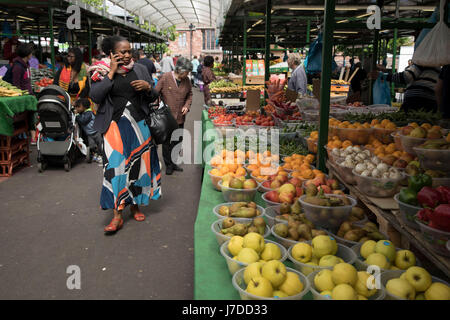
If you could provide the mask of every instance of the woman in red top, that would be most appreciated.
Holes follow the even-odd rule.
[[[206,56],[204,59],[204,63],[202,71],[202,78],[204,85],[203,89],[204,97],[205,104],[209,106],[211,103],[211,98],[209,86],[210,83],[216,80],[216,78],[212,70],[212,68],[214,64],[214,58],[211,56]]]

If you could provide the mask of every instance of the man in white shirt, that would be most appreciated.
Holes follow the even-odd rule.
[[[288,59],[288,67],[293,70],[291,77],[288,83],[288,88],[298,93],[307,94],[307,77],[304,68],[301,64],[301,56],[297,53],[290,53]]]
[[[197,69],[200,63],[196,56],[194,56],[194,58],[191,62],[193,66],[192,75],[193,80],[193,84],[196,88],[198,80],[197,77]]]
[[[173,60],[170,54],[164,54],[164,58],[162,59],[160,63],[161,67],[161,75],[167,72],[170,72],[174,70],[175,68],[173,61]]]

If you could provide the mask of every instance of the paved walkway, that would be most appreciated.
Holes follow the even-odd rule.
[[[193,299],[194,249],[194,224],[197,212],[201,185],[201,165],[182,165],[184,172],[165,177],[164,167],[162,177],[163,198],[142,209],[148,218],[142,223],[135,221],[127,211],[124,228],[113,236],[104,236],[103,229],[113,217],[111,213],[99,209],[99,195],[102,179],[102,168],[96,164],[79,163],[68,173],[62,168],[51,168],[39,174],[36,165],[36,149],[32,151],[33,166],[20,171],[12,177],[0,183],[0,285],[0,299]],[[194,102],[185,126],[193,133],[193,120],[200,120],[203,101],[202,94],[195,89]],[[78,265],[81,271],[81,290],[68,290],[66,283],[69,275],[66,271],[69,265]],[[161,147],[159,151],[161,161]]]

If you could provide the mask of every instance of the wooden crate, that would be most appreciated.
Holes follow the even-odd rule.
[[[25,152],[27,151],[23,151],[16,154],[12,157],[11,161],[0,162],[0,177],[8,177],[12,176],[14,170],[18,169],[19,167],[28,166],[30,165],[29,157],[29,153]]]
[[[5,148],[1,147],[0,150],[0,161],[1,163],[8,162],[12,160],[12,158],[16,153],[24,151],[28,152],[28,148],[29,144],[28,139],[17,139],[12,142],[10,147],[9,148]]]

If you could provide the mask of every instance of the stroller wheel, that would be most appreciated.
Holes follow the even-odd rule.
[[[90,148],[91,147],[87,147],[87,151],[86,158],[87,163],[91,163],[92,161],[92,154]]]
[[[38,171],[41,173],[45,171],[47,167],[47,163],[45,162],[40,162],[36,165],[38,166]]]
[[[69,159],[68,158],[67,162],[64,163],[64,168],[66,172],[69,172],[71,169],[71,163]]]

